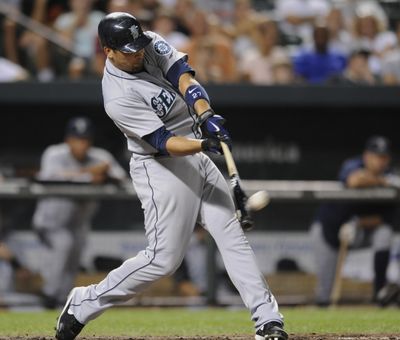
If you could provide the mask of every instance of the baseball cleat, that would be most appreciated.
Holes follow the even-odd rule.
[[[377,293],[376,300],[380,306],[385,307],[391,304],[391,303],[395,303],[396,301],[400,301],[400,286],[396,284],[392,283],[390,283],[385,286]]]
[[[71,340],[75,339],[78,334],[80,333],[84,326],[84,325],[77,321],[73,314],[69,310],[73,295],[76,288],[71,290],[64,307],[58,319],[56,327],[56,333],[55,337],[59,340]]]
[[[258,340],[286,340],[288,339],[288,335],[283,329],[283,327],[281,323],[277,322],[270,322],[265,324],[256,332],[255,339]]]

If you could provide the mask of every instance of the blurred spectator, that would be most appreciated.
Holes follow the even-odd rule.
[[[4,49],[5,57],[14,63],[19,64],[30,70],[36,76],[38,80],[43,82],[50,81],[54,78],[54,70],[51,63],[51,55],[48,42],[45,38],[21,26],[10,19],[6,18],[3,23],[4,35]],[[49,26],[57,15],[62,11],[63,7],[60,1],[36,0],[27,2],[27,1],[10,0],[5,3],[13,7],[13,11],[22,14],[22,10],[29,15],[32,20],[41,24]]]
[[[237,74],[236,61],[233,52],[231,40],[219,32],[216,16],[211,16],[207,17],[203,16],[197,21],[197,26],[192,28],[192,36],[188,45],[181,50],[189,55],[189,63],[196,71],[196,78],[202,82],[220,83],[231,83],[237,81]]]
[[[344,240],[350,245],[351,249],[368,246],[372,246],[374,254],[373,261],[374,274],[373,291],[373,299],[376,300],[376,293],[386,284],[386,272],[388,265],[391,242],[393,233],[392,229],[395,209],[395,205],[391,203],[328,203],[322,204],[317,213],[316,218],[312,226],[312,233],[315,253],[317,281],[316,302],[321,305],[327,305],[331,302],[330,297],[334,277],[339,245]],[[389,140],[382,136],[373,136],[367,140],[363,154],[358,157],[347,160],[342,166],[339,173],[339,179],[347,188],[363,188],[393,185],[393,176],[390,169],[391,156]]]
[[[320,54],[317,62],[309,67],[317,76],[311,80],[301,74],[304,80],[316,84],[324,82],[325,76],[319,79],[320,73],[336,74],[341,71],[331,70],[332,64],[338,65],[329,54],[341,55],[347,57],[353,49],[365,49],[371,51],[369,58],[369,67],[374,75],[382,78],[385,84],[394,85],[399,83],[400,70],[400,52],[398,40],[393,44],[393,33],[387,30],[388,17],[379,2],[374,0],[354,0],[350,1],[334,0],[271,0],[266,3],[243,0],[202,1],[196,0],[105,0],[100,2],[73,0],[2,0],[1,5],[7,4],[17,11],[27,14],[34,20],[49,27],[53,27],[64,36],[64,43],[73,47],[74,57],[57,48],[54,56],[54,48],[45,39],[8,19],[3,19],[4,42],[4,53],[6,58],[24,68],[31,74],[42,81],[52,80],[57,75],[68,76],[73,79],[103,74],[104,55],[95,38],[97,24],[104,14],[93,8],[100,8],[108,12],[121,11],[131,13],[141,20],[145,29],[154,31],[164,36],[169,43],[179,49],[187,49],[191,44],[206,51],[196,50],[197,57],[191,52],[191,58],[201,60],[204,65],[210,65],[210,61],[204,62],[206,52],[213,54],[213,59],[220,53],[226,55],[226,51],[233,49],[233,58],[229,55],[226,69],[228,76],[223,77],[219,74],[222,68],[211,63],[213,82],[234,82],[241,78],[259,84],[274,84],[270,59],[283,60],[280,56],[287,52],[295,56],[313,50],[315,43],[312,27],[325,20],[329,31],[328,52],[324,57]],[[290,64],[286,61],[277,68],[279,76],[285,74],[284,84],[292,77]],[[272,17],[278,27],[274,33],[269,36],[266,28],[264,36],[260,22],[269,21]],[[271,37],[275,33],[278,37],[275,46],[285,46],[285,50],[279,51],[280,58],[273,58],[275,48],[268,52]],[[214,37],[209,44],[205,38],[200,45],[198,35],[205,35],[205,21],[211,24]],[[262,72],[257,73],[256,67],[249,69],[252,60],[260,63]],[[299,75],[299,64],[294,65],[295,74]],[[72,12],[64,13],[68,2]],[[237,64],[237,70],[232,71],[231,66]],[[197,41],[194,45],[189,42],[193,38]],[[298,82],[299,77],[295,77],[294,82]],[[253,75],[257,78],[253,81]]]
[[[264,15],[257,13],[254,9],[250,0],[235,0],[235,4],[232,18],[230,23],[224,26],[224,31],[233,41],[233,45],[235,56],[239,61],[251,50],[257,50],[258,48],[256,42],[253,38],[253,34],[257,35],[257,26],[259,22],[267,19]]]
[[[2,25],[2,31],[3,37],[2,41],[4,45],[4,56],[11,61],[18,64],[19,60],[17,38],[17,24],[13,21],[9,19],[5,16],[3,18],[3,12],[0,18],[0,22]],[[5,0],[1,5],[3,10],[6,9],[14,13],[21,13],[21,0]]]
[[[311,84],[321,84],[333,76],[341,73],[346,68],[346,60],[345,56],[334,51],[330,51],[329,47],[330,37],[328,28],[323,25],[316,25],[314,28],[313,38],[314,36],[314,47],[310,50],[306,49],[299,52],[294,59],[294,66],[296,74]]]
[[[275,22],[265,19],[257,25],[257,29],[253,37],[258,47],[256,50],[250,50],[244,55],[240,65],[241,79],[254,84],[265,85],[270,85],[276,83],[275,75],[284,75],[281,73],[274,73],[273,70],[273,63],[278,61],[279,58],[281,62],[286,57],[286,63],[290,62],[287,53],[282,47],[278,47],[278,30]]]
[[[98,24],[104,15],[104,13],[92,9],[94,0],[80,1],[82,0],[69,0],[71,11],[63,14],[58,17],[54,24],[54,28],[63,35],[67,43],[71,43],[76,56],[69,60],[68,65],[68,73],[70,77],[74,79],[79,78],[92,72],[93,59],[95,55],[97,32],[97,28]]]
[[[208,13],[212,13],[216,15],[222,24],[226,24],[230,22],[232,18],[233,13],[235,4],[235,0],[217,0],[219,1],[211,0],[195,0],[200,9]]]
[[[161,4],[160,0],[140,0],[141,4],[144,9],[150,12],[155,12],[161,8]]]
[[[388,42],[387,17],[378,3],[370,1],[364,1],[356,6],[356,15],[354,19],[354,34],[353,47],[365,49],[371,51],[369,62],[371,71],[375,74],[382,75],[382,63],[379,54]]]
[[[280,23],[280,28],[285,35],[288,43],[294,43],[306,45],[310,44],[312,41],[313,28],[314,24],[318,18],[324,18],[328,14],[330,7],[330,3],[326,0],[275,0],[276,12],[276,16]]]
[[[116,12],[126,12],[130,13],[134,7],[134,2],[130,0],[108,0],[106,6],[106,11],[107,13]],[[135,2],[138,3],[138,1]]]
[[[46,252],[47,259],[42,262],[42,276],[44,280],[43,291],[43,305],[48,308],[53,308],[66,299],[68,293],[74,285],[74,280],[79,268],[81,255],[85,244],[91,219],[98,205],[93,201],[86,201],[63,198],[45,198],[38,202],[33,218],[33,226]],[[110,179],[120,181],[126,178],[125,172],[118,164],[110,153],[105,150],[92,146],[93,134],[93,127],[90,121],[83,117],[77,117],[69,121],[66,130],[64,143],[49,146],[43,153],[38,179],[42,181],[61,181],[73,183],[92,183],[96,184],[103,183]]]
[[[177,49],[180,50],[190,42],[188,36],[176,30],[176,23],[174,18],[171,12],[164,9],[163,11],[159,11],[153,21],[152,28],[153,31],[163,36],[166,41]]]
[[[347,66],[345,70],[342,74],[334,76],[330,79],[330,83],[334,84],[343,85],[375,85],[381,83],[380,78],[372,73],[369,67],[368,59],[370,54],[367,50],[357,50],[352,53],[349,57]]]
[[[355,46],[357,47],[366,49],[372,51],[374,50],[374,43],[376,39],[380,32],[384,30],[383,23],[379,21],[377,17],[372,14],[362,16],[356,16],[354,20],[354,26]]]
[[[194,0],[177,0],[173,9],[177,24],[177,30],[190,37],[196,35],[198,30],[197,27],[200,26],[200,30],[204,25],[204,21],[206,21],[206,13],[200,10],[197,6]]]
[[[352,47],[352,36],[345,24],[344,20],[343,12],[340,7],[333,7],[329,12],[326,18],[326,22],[330,35],[329,49],[338,53],[345,55],[349,55]]]
[[[276,53],[272,56],[271,65],[272,77],[274,85],[287,85],[296,84],[300,83],[299,79],[295,77],[292,61],[285,51],[284,53]]]
[[[381,36],[382,39],[386,37],[386,41],[383,45],[381,51],[378,50],[379,56],[381,58],[382,68],[382,74],[383,82],[387,85],[395,85],[400,84],[400,21],[396,28],[396,34],[392,36],[392,32],[389,32],[385,35]]]
[[[12,62],[4,58],[0,58],[0,83],[3,82],[12,82],[26,80],[30,77],[27,71],[19,65]]]

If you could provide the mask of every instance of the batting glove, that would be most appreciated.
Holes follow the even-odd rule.
[[[226,128],[222,127],[227,121],[222,116],[214,114],[213,110],[209,109],[199,116],[197,123],[200,128],[202,132],[203,136],[211,138],[216,138],[226,143],[232,149],[232,142],[229,134]]]
[[[210,152],[220,155],[223,153],[223,149],[222,151],[220,140],[216,138],[214,138],[210,137],[212,138],[207,138],[202,141],[201,146],[203,151]]]
[[[350,245],[353,244],[356,238],[357,232],[357,222],[352,220],[342,225],[339,231],[339,239],[341,242],[345,242]]]

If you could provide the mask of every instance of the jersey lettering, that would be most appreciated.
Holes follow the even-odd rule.
[[[161,118],[165,117],[169,112],[176,98],[176,94],[172,92],[162,89],[158,96],[151,99],[151,104],[157,115]]]

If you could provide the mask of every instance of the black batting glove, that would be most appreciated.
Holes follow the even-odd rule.
[[[221,155],[223,152],[220,141],[219,139],[210,137],[211,138],[207,138],[202,141],[201,146],[202,150],[207,152],[211,152],[216,154]]]

